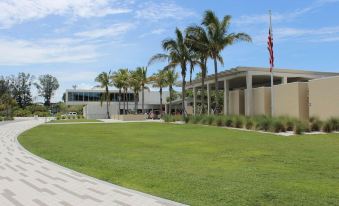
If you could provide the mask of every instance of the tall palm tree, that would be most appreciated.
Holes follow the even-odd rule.
[[[135,70],[130,72],[129,85],[133,91],[134,95],[134,100],[135,106],[134,104],[134,109],[137,115],[137,109],[139,98],[139,91],[141,90],[142,86],[142,77],[138,72],[138,70]]]
[[[163,112],[162,105],[163,100],[162,96],[163,88],[167,86],[166,76],[165,74],[165,70],[159,70],[157,73],[153,74],[152,78],[151,76],[152,86],[158,88],[159,88],[160,98],[160,114],[162,117]]]
[[[175,84],[177,80],[179,75],[178,74],[174,69],[168,69],[167,71],[166,69],[164,76],[165,74],[165,77],[166,83],[169,88],[169,114],[171,114],[172,97],[173,93],[173,87]]]
[[[219,112],[220,110],[218,102],[219,102],[218,81],[218,75],[217,77],[218,69],[218,61],[223,65],[223,59],[221,55],[222,50],[227,46],[231,45],[239,41],[244,41],[251,42],[251,38],[248,34],[244,33],[229,33],[229,28],[231,21],[231,16],[225,15],[221,21],[212,10],[206,10],[203,16],[202,24],[205,28],[208,39],[209,57],[213,59],[214,63],[215,81],[216,103],[216,111]]]
[[[126,114],[126,101],[128,85],[129,74],[128,69],[119,69],[118,71],[114,72],[113,76],[113,80],[114,84],[119,90],[119,114],[120,112],[120,106],[121,98],[123,101],[123,113]]]
[[[199,26],[191,26],[186,29],[187,37],[186,36],[187,41],[187,44],[189,44],[193,51],[195,56],[195,63],[199,65],[201,72],[201,113],[204,114],[205,112],[205,88],[204,84],[207,73],[207,63],[209,56],[209,41],[208,36],[206,32],[203,27]]]
[[[162,44],[163,49],[168,53],[164,54],[157,54],[152,57],[149,62],[150,65],[156,61],[166,61],[166,59],[169,63],[165,68],[165,69],[174,68],[178,66],[182,67],[181,68],[182,84],[182,115],[185,116],[186,114],[185,108],[185,104],[186,90],[185,91],[186,84],[186,80],[187,64],[189,60],[189,50],[186,45],[184,36],[182,32],[177,27],[175,31],[176,37],[175,39],[170,38],[163,41]]]
[[[149,78],[147,76],[147,69],[148,71],[147,67],[137,67],[136,70],[137,73],[140,77],[141,83],[142,99],[142,111],[143,115],[145,113],[144,106],[144,90],[149,88],[146,86],[149,82]]]
[[[110,118],[109,109],[110,98],[109,87],[112,86],[111,77],[111,71],[107,72],[103,72],[98,75],[94,80],[100,84],[96,87],[104,88],[105,90],[103,97],[102,95],[100,100],[101,102],[101,107],[104,100],[105,101],[106,101],[107,116],[108,120]]]

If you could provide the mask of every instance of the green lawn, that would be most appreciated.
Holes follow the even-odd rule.
[[[339,134],[282,137],[269,134],[229,130],[222,128],[193,125],[181,125],[154,123],[128,123],[122,124],[51,125],[43,125],[35,128],[21,135],[19,140],[28,150],[47,159],[86,174],[123,186],[191,205],[211,206],[238,205],[339,205]]]
[[[90,119],[63,119],[61,120],[53,120],[49,122],[52,123],[61,123],[76,122],[101,122],[100,120]]]

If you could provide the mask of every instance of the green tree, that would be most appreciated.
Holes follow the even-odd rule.
[[[96,86],[98,87],[106,89],[105,90],[104,94],[102,95],[100,99],[101,103],[101,107],[104,100],[105,102],[106,100],[107,118],[110,119],[109,107],[110,103],[110,98],[109,87],[112,86],[111,75],[111,71],[107,72],[103,72],[98,75],[95,79],[96,82],[100,84]]]
[[[134,108],[136,115],[137,113],[137,108],[139,100],[139,92],[142,88],[142,77],[139,73],[138,70],[134,70],[136,71],[130,71],[129,84],[129,85],[132,90],[134,94],[134,104],[135,102]]]
[[[173,95],[173,87],[176,83],[178,79],[178,73],[173,69],[169,69],[164,71],[165,73],[165,79],[166,83],[169,88],[169,114],[171,114],[172,105]]]
[[[34,77],[27,73],[28,74],[20,72],[17,76],[12,75],[10,78],[10,82],[11,92],[13,96],[20,108],[24,108],[32,103],[31,87],[32,85],[33,79]]]
[[[229,28],[231,21],[231,16],[227,15],[220,20],[212,10],[206,10],[203,16],[202,24],[206,30],[207,38],[207,45],[206,45],[208,49],[209,57],[213,59],[214,65],[215,80],[216,100],[216,106],[215,110],[220,113],[219,103],[219,99],[218,84],[217,85],[218,79],[218,61],[223,65],[223,58],[221,55],[222,50],[227,46],[231,45],[239,41],[244,41],[251,42],[251,38],[248,34],[242,33],[229,33]]]
[[[162,54],[157,54],[152,57],[149,62],[149,64],[151,64],[157,61],[167,61],[170,63],[164,68],[166,69],[175,68],[180,65],[181,69],[182,85],[181,84],[182,90],[182,103],[182,115],[185,116],[186,114],[185,107],[186,79],[187,65],[190,58],[190,52],[185,42],[186,41],[182,32],[177,27],[175,31],[176,37],[175,39],[170,38],[166,39],[162,42],[162,45],[163,49],[168,53]]]
[[[160,70],[156,73],[151,76],[152,87],[159,88],[160,98],[160,113],[161,117],[163,113],[162,105],[163,107],[163,97],[162,99],[163,88],[167,86],[166,75],[165,71],[164,70]]]
[[[147,69],[148,71],[147,67],[139,67],[137,68],[136,69],[136,73],[140,76],[141,80],[141,84],[142,98],[142,111],[143,115],[145,113],[144,106],[144,90],[149,88],[146,86],[149,82],[150,81],[148,77],[147,76]]]
[[[123,100],[123,113],[126,114],[126,106],[127,95],[127,91],[129,87],[128,81],[129,79],[129,73],[128,69],[119,69],[119,70],[113,73],[113,85],[119,89],[119,114],[120,112],[120,102],[122,98]],[[128,108],[128,106],[127,105],[127,110]],[[122,93],[123,90],[123,95]],[[128,101],[127,103],[128,104]]]
[[[46,106],[50,106],[52,96],[53,96],[55,91],[59,88],[59,84],[57,78],[53,77],[52,75],[46,74],[47,75],[43,75],[39,76],[39,83],[35,83],[34,85],[35,85],[38,91],[39,95],[40,96],[44,98],[44,105]]]

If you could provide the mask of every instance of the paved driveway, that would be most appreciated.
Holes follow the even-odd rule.
[[[20,146],[17,140],[17,136],[24,131],[43,123],[43,120],[27,120],[25,121],[17,121],[10,123],[0,124],[0,206],[94,206],[98,205],[103,206],[128,206],[132,205],[141,206],[170,206],[183,205],[174,202],[132,190],[120,187],[76,172],[42,159],[30,153]]]

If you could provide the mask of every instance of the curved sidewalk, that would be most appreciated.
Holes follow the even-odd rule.
[[[44,122],[41,120],[28,120],[26,121],[17,121],[12,123],[0,124],[0,206],[94,206],[98,205],[103,206],[176,206],[184,205],[139,192],[121,187],[81,174],[38,157],[25,150],[16,140],[19,134]]]

